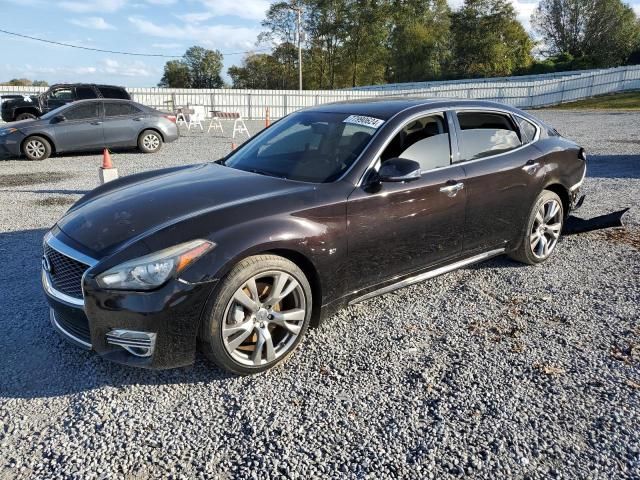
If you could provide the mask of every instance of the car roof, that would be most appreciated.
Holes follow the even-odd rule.
[[[71,87],[84,86],[105,87],[122,89],[126,88],[122,86],[102,84],[86,83],[82,82],[80,83],[59,83],[51,85],[49,88],[60,87]]]
[[[515,113],[521,113],[518,109],[501,103],[481,100],[469,100],[450,98],[438,98],[386,96],[380,97],[357,99],[319,105],[304,110],[310,112],[340,113],[370,116],[384,120],[388,119],[405,110],[415,107],[421,107],[437,109],[463,108],[496,108],[511,111]]]

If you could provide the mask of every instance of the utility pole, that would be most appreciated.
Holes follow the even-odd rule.
[[[302,9],[299,7],[296,8],[297,14],[297,25],[298,47],[298,52],[299,74],[299,91],[302,91],[303,87],[302,86],[302,49],[301,26],[301,15]]]

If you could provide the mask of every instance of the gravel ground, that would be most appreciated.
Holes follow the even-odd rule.
[[[192,368],[155,372],[116,366],[71,346],[51,330],[39,281],[42,234],[76,198],[96,185],[100,155],[64,156],[37,163],[18,161],[0,162],[0,258],[5,268],[0,291],[0,479],[44,478],[437,478],[467,476],[487,478],[640,478],[640,325],[638,319],[640,292],[640,113],[598,113],[543,111],[538,115],[584,145],[590,154],[585,204],[578,214],[587,217],[631,205],[627,231],[596,232],[564,238],[552,259],[540,267],[523,267],[503,257],[343,309],[321,328],[310,331],[301,348],[284,366],[251,378],[231,377],[209,366],[201,357]],[[154,156],[125,152],[113,155],[121,175],[153,168],[211,160],[229,150],[230,139],[192,132]]]

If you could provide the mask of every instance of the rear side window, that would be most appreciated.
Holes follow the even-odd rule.
[[[537,129],[532,123],[520,117],[516,117],[519,125],[523,144],[524,143],[529,143],[534,140]]]
[[[86,86],[79,86],[81,87],[76,87],[76,96],[78,100],[89,99],[97,98],[97,94],[93,88]]]
[[[97,87],[101,94],[105,98],[126,99],[130,99],[129,95],[124,89],[115,87],[110,87],[100,86]]]
[[[104,102],[105,110],[105,116],[110,117],[125,116],[140,113],[141,111],[137,108],[133,107],[131,104],[122,102]]]
[[[459,141],[461,160],[471,160],[506,152],[516,148],[522,145],[517,129],[508,115],[490,112],[458,112],[457,117],[460,125],[461,133]]]
[[[64,112],[64,115],[67,120],[81,120],[95,118],[99,116],[98,103],[96,102],[91,102],[85,104],[79,105],[69,109]]]

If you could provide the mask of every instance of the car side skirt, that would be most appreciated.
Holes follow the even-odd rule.
[[[385,294],[398,289],[418,283],[466,266],[486,260],[490,258],[501,254],[505,252],[505,248],[499,248],[467,258],[458,261],[423,273],[418,275],[412,276],[386,286],[355,298],[348,303],[351,305],[381,295]]]

